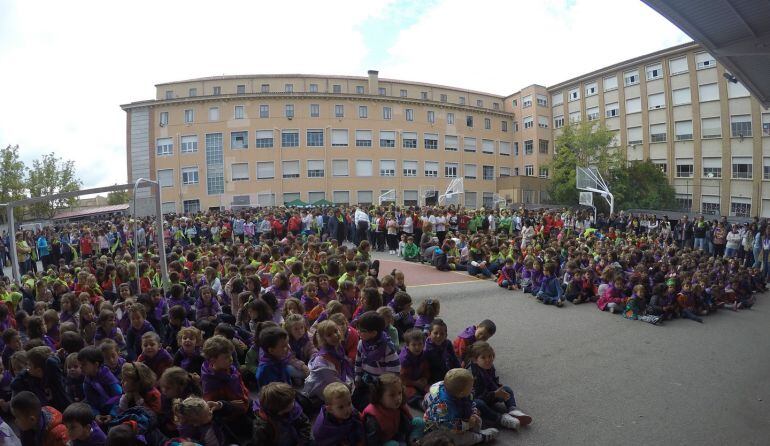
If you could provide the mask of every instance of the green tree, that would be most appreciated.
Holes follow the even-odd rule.
[[[622,200],[618,209],[674,209],[676,205],[675,194],[675,189],[669,184],[667,176],[653,163],[649,160],[631,162],[628,166],[618,170],[613,177],[616,188],[621,192]]]
[[[40,197],[79,190],[83,183],[76,176],[73,160],[64,161],[53,153],[43,155],[40,159],[33,161],[32,168],[28,170],[27,181],[27,187],[31,197]],[[35,217],[52,218],[57,209],[73,205],[77,199],[73,198],[48,200],[31,206],[30,210]]]
[[[108,205],[116,205],[128,203],[130,199],[130,194],[125,189],[121,191],[117,191],[109,192],[107,196]]]
[[[9,145],[4,149],[0,150],[0,203],[5,203],[21,199],[25,197],[25,184],[24,180],[25,172],[25,166],[19,157],[19,145],[13,146]],[[0,221],[6,221],[6,212],[0,212]],[[16,208],[16,217],[20,218],[23,208]]]

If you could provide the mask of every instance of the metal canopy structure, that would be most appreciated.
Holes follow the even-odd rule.
[[[725,75],[730,81],[739,81],[766,108],[770,108],[770,2],[766,0],[717,0],[703,1],[681,0],[642,0],[648,5],[706,48],[713,57],[726,68],[731,76]]]

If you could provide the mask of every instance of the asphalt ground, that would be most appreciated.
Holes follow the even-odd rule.
[[[429,266],[400,261],[394,256],[378,253],[383,274],[395,266],[404,271],[408,291],[417,304],[427,297],[441,299],[441,317],[448,323],[450,336],[454,337],[465,327],[489,318],[497,324],[497,333],[490,341],[496,351],[496,368],[502,383],[512,386],[519,407],[534,418],[532,425],[518,432],[503,431],[496,444],[573,445],[769,445],[770,439],[770,298],[760,294],[754,309],[736,312],[723,310],[706,317],[703,324],[687,320],[676,320],[657,326],[598,311],[595,304],[547,306],[521,292],[502,289],[490,280],[478,280],[463,273],[441,273],[454,283],[440,284]],[[466,279],[458,282],[456,276],[462,274]],[[422,280],[429,274],[431,281]]]

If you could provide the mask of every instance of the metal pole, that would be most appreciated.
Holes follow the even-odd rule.
[[[165,243],[163,231],[163,221],[161,193],[161,188],[159,182],[154,182],[153,187],[156,193],[157,198],[156,201],[156,222],[157,226],[156,233],[156,237],[159,249],[159,254],[161,266],[162,283],[165,290],[168,286],[169,282]]]
[[[12,204],[7,204],[6,208],[9,236],[9,244],[8,249],[10,253],[11,260],[12,274],[13,279],[19,284],[21,283],[20,278],[20,273],[19,269],[18,256],[16,248],[15,227],[13,208],[14,208]]]
[[[132,217],[133,215],[134,249],[135,265],[137,277],[137,290],[136,292],[138,296],[141,292],[141,278],[139,274],[138,245],[138,237],[136,225],[136,196],[138,187],[140,182],[147,181],[142,178],[140,178],[135,182],[135,186],[133,192],[133,210]]]

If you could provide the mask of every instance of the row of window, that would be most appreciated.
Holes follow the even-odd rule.
[[[672,76],[689,72],[688,61],[686,56],[682,56],[669,60],[669,74]],[[695,60],[696,70],[708,69],[716,67],[716,61],[710,54],[703,52],[695,55]],[[663,77],[663,63],[659,62],[645,66],[645,73],[647,81],[652,81]],[[634,69],[623,72],[623,84],[627,87],[639,84],[640,80],[639,69]],[[601,80],[603,85],[603,92],[612,91],[618,89],[618,77],[615,75],[605,77]],[[585,84],[584,93],[586,97],[597,95],[599,86],[599,80]],[[567,94],[569,103],[580,99],[581,90],[579,86],[568,90]],[[552,104],[555,106],[563,104],[563,93],[559,91],[552,94]]]
[[[295,93],[294,84],[285,82],[283,91],[279,91],[279,93]],[[246,84],[236,85],[235,94],[242,95],[247,94],[247,88]],[[433,100],[431,93],[427,91],[420,91],[420,100]],[[261,84],[259,92],[263,94],[271,92],[270,84]],[[331,93],[338,94],[342,93],[342,84],[333,84]],[[165,99],[169,100],[177,97],[174,90],[165,90]],[[319,93],[318,84],[310,83],[308,89],[308,93]],[[198,89],[194,87],[188,88],[188,97],[198,97]],[[366,94],[366,89],[363,85],[355,86],[355,94]],[[212,95],[217,96],[222,95],[221,86],[214,86],[212,90]],[[383,87],[378,87],[378,95],[383,96],[387,96],[387,88]],[[408,90],[400,88],[399,97],[404,98],[408,98]],[[440,94],[439,101],[443,103],[447,103],[449,98],[447,94]],[[475,107],[484,108],[484,101],[481,99],[477,99],[475,103]],[[460,105],[466,105],[466,98],[459,95],[457,103]],[[495,110],[500,110],[500,102],[492,102],[492,108]]]
[[[753,133],[751,115],[735,115],[730,117],[730,133],[731,137],[736,138],[753,137]],[[706,118],[701,118],[701,138],[705,139],[722,138],[722,133],[721,118],[717,117],[710,117]],[[684,120],[674,122],[674,136],[676,141],[693,140],[693,120]],[[649,126],[650,143],[667,142],[667,123],[657,123]],[[643,136],[642,127],[638,126],[636,127],[631,127],[627,129],[627,139],[629,146],[643,143]],[[770,114],[763,115],[762,132],[762,136],[770,136]]]
[[[255,130],[254,148],[273,148],[278,144],[275,140],[276,132],[280,132],[280,148],[293,148],[300,147],[300,131],[296,129],[285,130]],[[352,144],[360,148],[373,147],[375,132],[371,130],[353,130],[354,142],[350,142],[350,131],[346,129],[329,129],[331,147],[348,147]],[[416,132],[383,131],[377,133],[378,138],[377,142],[380,148],[395,148],[400,135],[400,147],[407,149],[417,149],[420,145],[420,134]],[[474,137],[463,137],[455,135],[445,135],[443,139],[443,148],[447,151],[459,151],[461,146],[464,152],[476,152],[478,148],[478,139]],[[481,139],[481,153],[511,156],[511,142]],[[306,147],[325,147],[327,132],[323,129],[306,129],[305,142]],[[230,150],[249,149],[249,131],[235,131],[230,133]],[[156,139],[156,156],[174,155],[174,137],[165,137]],[[198,152],[198,135],[181,135],[179,139],[182,154]],[[440,135],[436,133],[422,133],[422,148],[429,150],[439,150]],[[548,140],[540,140],[541,154],[545,143],[545,153],[548,153]],[[514,142],[514,152],[518,156],[518,142]],[[531,147],[532,140],[525,142],[525,147]],[[207,135],[222,135],[217,133]]]
[[[731,179],[753,179],[753,161],[752,157],[738,156],[731,157]],[[702,178],[707,179],[722,179],[722,158],[716,157],[704,157],[702,160]],[[690,178],[694,177],[694,162],[692,158],[677,158],[675,161],[675,178]],[[770,157],[764,157],[762,179],[765,180],[770,180]],[[667,162],[664,160],[652,160],[665,174],[667,171]]]
[[[739,217],[752,217],[751,210],[751,199],[744,197],[730,197],[730,210],[729,215]],[[701,212],[705,215],[721,215],[720,197],[716,195],[704,195],[701,195]],[[676,200],[680,210],[689,212],[692,210],[693,200],[692,194],[676,194]],[[765,200],[763,200],[763,207],[766,206]]]
[[[284,179],[295,179],[301,177],[301,162],[297,160],[280,161],[280,172],[276,173],[276,163],[272,161],[256,162],[256,174],[255,179],[261,180],[273,179],[277,176]],[[352,176],[359,177],[397,177],[397,160],[378,160],[379,173],[374,170],[375,161],[367,159],[354,160],[354,171]],[[418,177],[439,178],[440,163],[436,161],[424,161],[422,173],[419,168],[419,161],[411,160],[403,160],[401,172],[403,177]],[[251,180],[250,166],[248,162],[230,163],[230,179],[235,182]],[[324,178],[327,174],[324,160],[306,160],[305,178]],[[180,177],[182,185],[194,185],[199,183],[199,168],[195,166],[181,167]],[[332,177],[347,177],[351,176],[349,160],[331,160]],[[174,187],[174,169],[159,169],[156,176],[162,187]],[[460,176],[461,163],[444,162],[443,178],[456,178]],[[462,164],[462,176],[466,179],[478,179],[478,169],[476,164]],[[481,165],[481,179],[490,181],[495,179],[495,166]],[[501,177],[511,176],[512,172],[511,167],[499,167],[499,173]],[[547,178],[547,170],[540,173]],[[517,167],[512,173],[518,175]],[[533,175],[532,171],[526,175]]]

